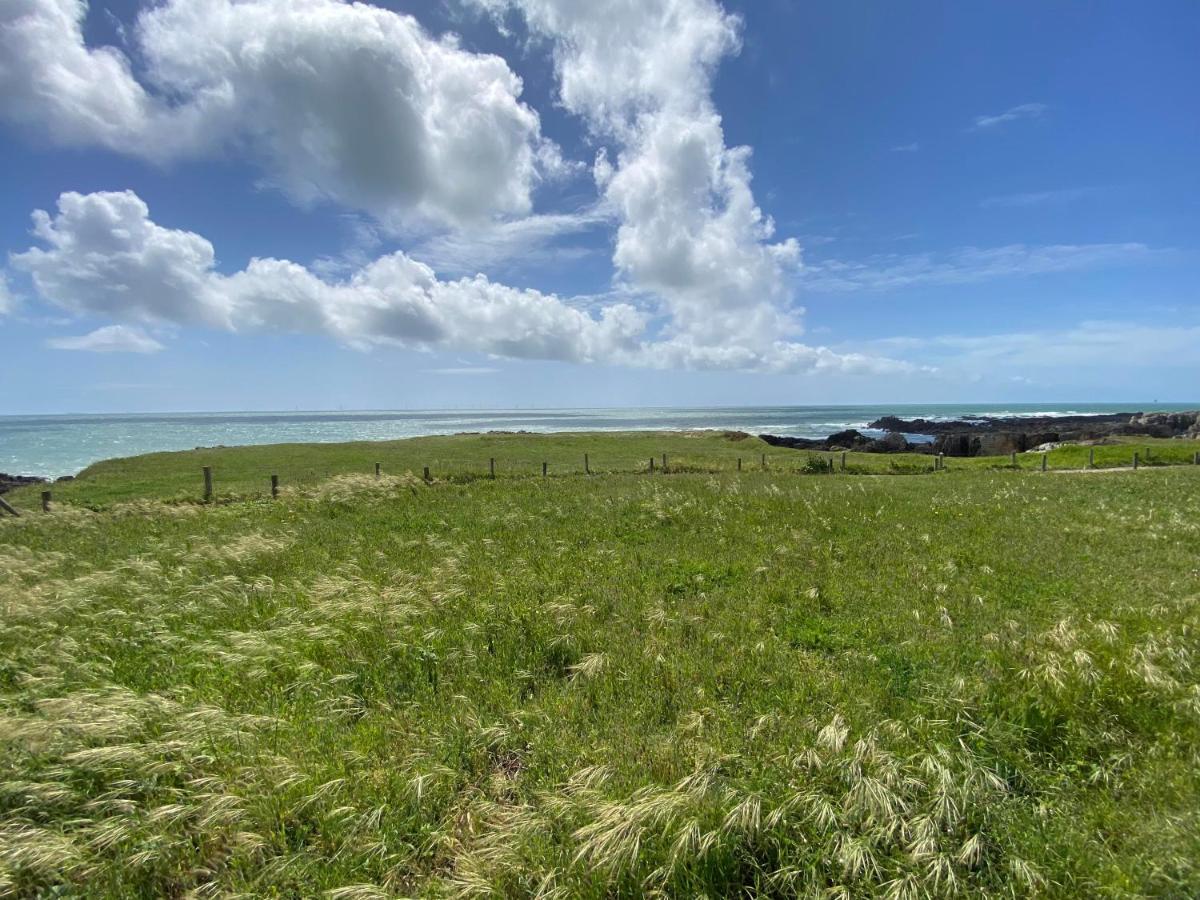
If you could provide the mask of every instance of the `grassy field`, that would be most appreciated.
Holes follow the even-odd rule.
[[[153,456],[96,465],[75,483],[55,485],[56,509],[0,522],[0,895],[137,897],[632,896],[933,896],[1188,897],[1200,895],[1200,466],[1057,475],[1001,468],[1008,460],[947,460],[948,472],[927,475],[930,458],[851,457],[849,474],[802,476],[809,454],[765,449],[756,439],[651,435],[482,436],[377,444],[260,447]],[[1135,448],[1152,447],[1152,461],[1191,460],[1180,441],[1098,448],[1098,463],[1117,464]],[[197,497],[200,465],[213,465],[220,504],[165,502]],[[665,451],[672,475],[632,473]],[[263,497],[271,471],[288,488],[276,502]],[[576,477],[586,451],[597,477]],[[435,482],[401,474],[430,465]],[[501,478],[482,478],[493,455]],[[867,477],[896,468],[912,477]],[[36,491],[14,499],[30,510]]]
[[[836,473],[842,471],[842,453],[809,452],[769,446],[758,438],[735,433],[695,432],[560,433],[544,435],[491,433],[377,442],[272,445],[203,449],[180,453],[161,453],[105,461],[85,469],[75,481],[53,485],[55,499],[99,509],[116,502],[148,499],[199,500],[203,490],[201,467],[212,467],[217,500],[269,497],[270,475],[278,475],[283,488],[308,487],[334,476],[373,473],[377,461],[385,473],[422,475],[426,466],[435,480],[463,482],[489,476],[489,460],[495,459],[497,479],[541,477],[543,461],[551,478],[584,474],[585,454],[593,474],[648,473],[651,456],[659,470],[665,453],[669,471],[677,473],[735,473],[741,458],[744,472],[768,470],[779,474],[824,473],[832,461]],[[1094,448],[1096,468],[1130,468],[1135,451],[1143,465],[1191,464],[1200,447],[1200,442],[1170,439],[1132,438]],[[847,474],[923,474],[932,471],[935,461],[930,454],[845,453]],[[1050,469],[1086,468],[1089,447],[1067,445],[1047,453],[1017,454],[1017,468],[1039,470],[1045,454]],[[1010,456],[945,459],[947,470],[1012,469]],[[39,486],[14,491],[8,498],[17,505],[38,506]]]

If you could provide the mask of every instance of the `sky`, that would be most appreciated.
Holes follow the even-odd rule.
[[[1189,402],[1200,398],[1200,6],[1190,0],[972,3],[808,0],[447,0],[352,4],[324,0],[2,0],[0,25],[0,413],[977,402]]]

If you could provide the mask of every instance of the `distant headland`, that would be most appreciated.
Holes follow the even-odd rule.
[[[758,436],[770,445],[813,450],[847,450],[884,453],[909,452],[938,453],[958,457],[1000,455],[1037,449],[1061,443],[1102,443],[1116,436],[1200,438],[1200,414],[1199,410],[1178,412],[1128,412],[1093,414],[1041,416],[983,416],[953,420],[905,419],[888,414],[869,423],[868,428],[885,432],[884,436],[870,437],[855,429],[847,429],[819,439],[763,434]]]

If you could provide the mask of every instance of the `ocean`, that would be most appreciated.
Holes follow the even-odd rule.
[[[160,451],[191,449],[202,446],[392,439],[419,436],[495,430],[541,432],[574,431],[727,429],[805,437],[822,437],[850,427],[865,431],[867,423],[888,413],[907,418],[951,419],[990,415],[1054,415],[1188,409],[1195,404],[996,404],[673,408],[377,411],[243,412],[0,416],[0,472],[51,477],[72,474],[99,460]]]

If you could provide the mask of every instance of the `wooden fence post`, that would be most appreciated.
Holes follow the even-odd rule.
[[[1133,469],[1136,471],[1139,465],[1139,454],[1136,452],[1134,452],[1133,457]]]
[[[1015,450],[1010,453],[1010,465],[1015,468],[1018,465],[1017,460],[1017,454]]]
[[[654,457],[652,456],[649,460],[649,473],[652,474],[654,473]]]
[[[495,478],[495,458],[489,458],[489,477],[493,479]]]
[[[426,482],[429,482],[431,479],[430,474],[430,470],[428,466],[423,467],[423,477]]]
[[[737,461],[737,471],[742,471],[742,458],[738,456]],[[1197,457],[1200,458],[1200,454],[1197,454]]]
[[[542,463],[542,476],[546,478],[548,471],[548,464],[545,460]]]
[[[1095,452],[1095,448],[1090,446],[1089,451],[1088,468],[1094,468],[1095,464],[1094,462]]]
[[[1200,452],[1196,452],[1194,455],[1193,464],[1196,465],[1200,465]]]
[[[662,471],[665,473],[668,467],[667,458],[667,454],[663,452],[662,457]]]
[[[846,471],[847,463],[847,455],[846,451],[842,451],[841,456],[841,469],[843,472]]]
[[[761,466],[764,471],[767,467],[765,451],[761,455]]]
[[[585,474],[590,474],[590,465],[589,456],[586,452],[584,455],[584,464]]]
[[[271,491],[271,495],[273,499],[278,497],[278,487],[279,479],[277,474],[272,474],[270,477]]]
[[[0,495],[0,509],[16,517],[20,517],[20,512],[12,506]]]
[[[49,514],[52,495],[51,491],[46,490],[41,492],[41,499],[42,511]]]
[[[1041,465],[1041,471],[1046,473],[1048,465],[1048,452],[1044,452],[1042,456]]]
[[[374,465],[375,469],[375,476],[377,479],[381,477],[381,463],[376,461]]]
[[[209,502],[212,500],[213,492],[212,471],[210,466],[202,467],[204,486],[204,501]]]

